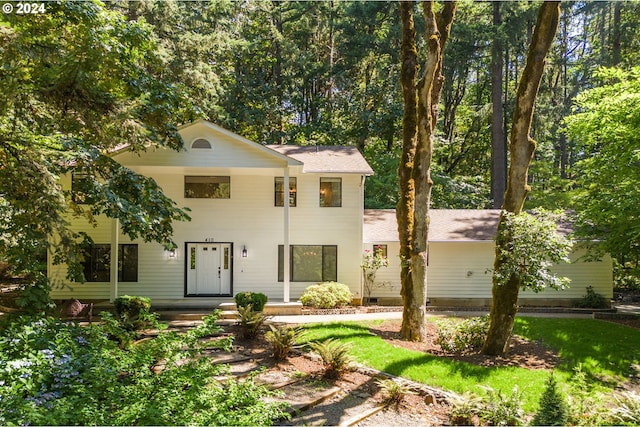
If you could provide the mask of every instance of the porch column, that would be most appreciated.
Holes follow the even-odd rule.
[[[112,222],[110,250],[110,301],[113,302],[118,296],[118,271],[119,237],[119,220],[113,217]]]
[[[290,185],[289,168],[287,164],[284,169],[284,184],[283,182],[284,190],[284,235],[283,242],[284,246],[283,251],[283,285],[284,287],[283,292],[284,296],[283,300],[285,303],[290,301]]]

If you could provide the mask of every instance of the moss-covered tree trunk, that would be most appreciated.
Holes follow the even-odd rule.
[[[404,106],[403,125],[403,145],[402,156],[398,174],[399,178],[400,198],[397,209],[397,215],[400,243],[402,296],[403,300],[403,320],[400,333],[405,340],[422,341],[426,338],[426,270],[427,262],[428,210],[432,184],[430,173],[433,145],[433,134],[437,118],[437,109],[442,86],[441,63],[443,46],[448,36],[456,7],[455,1],[446,3],[441,13],[436,17],[433,1],[422,3],[425,26],[425,36],[427,43],[427,51],[423,77],[417,81],[419,67],[417,58],[416,37],[413,15],[414,1],[402,1],[401,6],[402,29],[401,64],[401,82]]]
[[[535,103],[544,67],[546,56],[556,32],[560,14],[560,2],[544,2],[540,8],[528,52],[526,64],[517,89],[515,110],[512,123],[510,145],[510,164],[503,210],[517,214],[521,213],[526,197],[530,190],[528,183],[528,170],[537,144],[530,136]],[[507,352],[517,309],[518,292],[521,286],[521,279],[514,275],[505,283],[498,280],[494,274],[492,290],[492,305],[490,315],[490,327],[482,350],[484,354],[499,355]],[[512,237],[503,232],[503,219],[501,216],[496,243],[496,255],[493,269],[498,272],[501,261],[500,252],[510,246]]]

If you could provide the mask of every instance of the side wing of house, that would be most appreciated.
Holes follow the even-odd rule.
[[[154,301],[178,301],[212,298],[228,298],[242,291],[264,292],[272,300],[285,300],[298,297],[309,284],[332,280],[347,283],[358,298],[360,290],[360,256],[362,249],[363,176],[373,173],[357,151],[315,148],[292,153],[252,142],[208,122],[199,121],[180,129],[186,148],[181,152],[160,149],[139,154],[124,151],[114,157],[118,162],[139,173],[153,178],[167,195],[181,207],[189,207],[191,221],[174,224],[175,251],[167,252],[158,244],[129,240],[117,230],[113,220],[100,217],[95,228],[80,220],[72,220],[75,230],[89,232],[96,244],[85,266],[86,283],[70,283],[65,280],[66,266],[50,266],[49,274],[57,285],[53,298],[109,299],[117,295],[132,294],[148,296]],[[108,273],[110,260],[106,255],[115,241],[119,248],[117,279]],[[324,167],[322,163],[326,157],[337,159],[338,168]],[[65,177],[68,186],[72,177]]]
[[[495,246],[492,238],[497,226],[498,212],[490,210],[471,211],[465,210],[431,210],[431,217],[428,269],[427,292],[430,305],[445,306],[489,306],[491,302],[492,276],[490,271],[493,265]],[[519,301],[522,306],[569,306],[586,294],[586,288],[591,285],[596,292],[608,298],[612,298],[612,260],[608,255],[597,261],[585,261],[584,250],[578,249],[571,256],[572,263],[553,266],[552,272],[571,278],[570,288],[560,291],[549,289],[539,293],[529,291],[521,292]],[[394,210],[366,210],[365,215],[365,250],[375,250],[382,247],[388,253],[389,267],[384,267],[377,271],[376,282],[371,297],[377,299],[379,303],[400,303],[400,261],[398,257],[399,247]]]

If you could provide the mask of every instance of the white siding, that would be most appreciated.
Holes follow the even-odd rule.
[[[430,242],[430,247],[427,287],[428,298],[443,299],[491,299],[492,275],[488,270],[492,268],[494,259],[494,242]],[[612,262],[610,257],[606,256],[601,261],[589,262],[580,259],[584,252],[579,250],[571,256],[572,263],[554,266],[553,271],[557,274],[571,278],[570,288],[562,291],[549,289],[537,294],[531,291],[520,292],[520,299],[578,299],[585,295],[587,286],[593,286],[594,290],[609,299],[612,295]],[[372,297],[400,297],[400,277],[399,246],[398,242],[377,242],[388,246],[389,267],[380,269],[377,274],[376,282],[386,282],[385,286],[377,288],[372,292]],[[367,244],[369,250],[373,244]]]
[[[192,221],[174,224],[174,239],[178,246],[176,258],[170,258],[160,245],[137,242],[139,246],[139,270],[137,283],[118,283],[119,294],[140,294],[155,299],[184,299],[184,290],[187,242],[203,242],[209,238],[215,241],[233,243],[233,294],[242,291],[254,291],[266,293],[271,300],[283,299],[283,284],[277,281],[277,246],[284,243],[284,208],[274,206],[274,177],[284,175],[283,168],[261,169],[262,173],[239,174],[247,169],[231,170],[231,199],[184,199],[184,174],[190,174],[190,168],[178,169],[156,168],[144,167],[145,174],[152,176],[168,196],[175,200],[178,206],[190,208]],[[338,281],[349,285],[356,298],[360,297],[360,258],[362,251],[362,191],[360,175],[347,175],[342,177],[342,207],[319,208],[319,177],[328,175],[305,174],[297,176],[297,206],[290,209],[291,229],[291,245],[338,245]],[[74,289],[56,289],[53,293],[54,298],[108,299],[109,295],[109,283],[71,284]],[[73,223],[75,229],[89,232],[97,243],[110,243],[111,221],[106,218],[98,218],[99,226],[94,229],[80,220]],[[297,299],[309,283],[291,283],[291,299]],[[60,266],[51,267],[50,275],[64,282],[65,267]],[[205,172],[210,175],[229,175],[228,169],[208,168]],[[248,257],[242,259],[241,252],[246,245]],[[121,235],[119,243],[129,243],[128,239]]]

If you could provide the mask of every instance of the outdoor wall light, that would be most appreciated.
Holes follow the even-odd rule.
[[[243,246],[242,252],[242,256],[243,258],[247,258],[248,253],[246,247],[247,246]]]
[[[171,258],[175,258],[176,256],[176,249],[171,249],[169,250],[168,251],[168,257]]]

